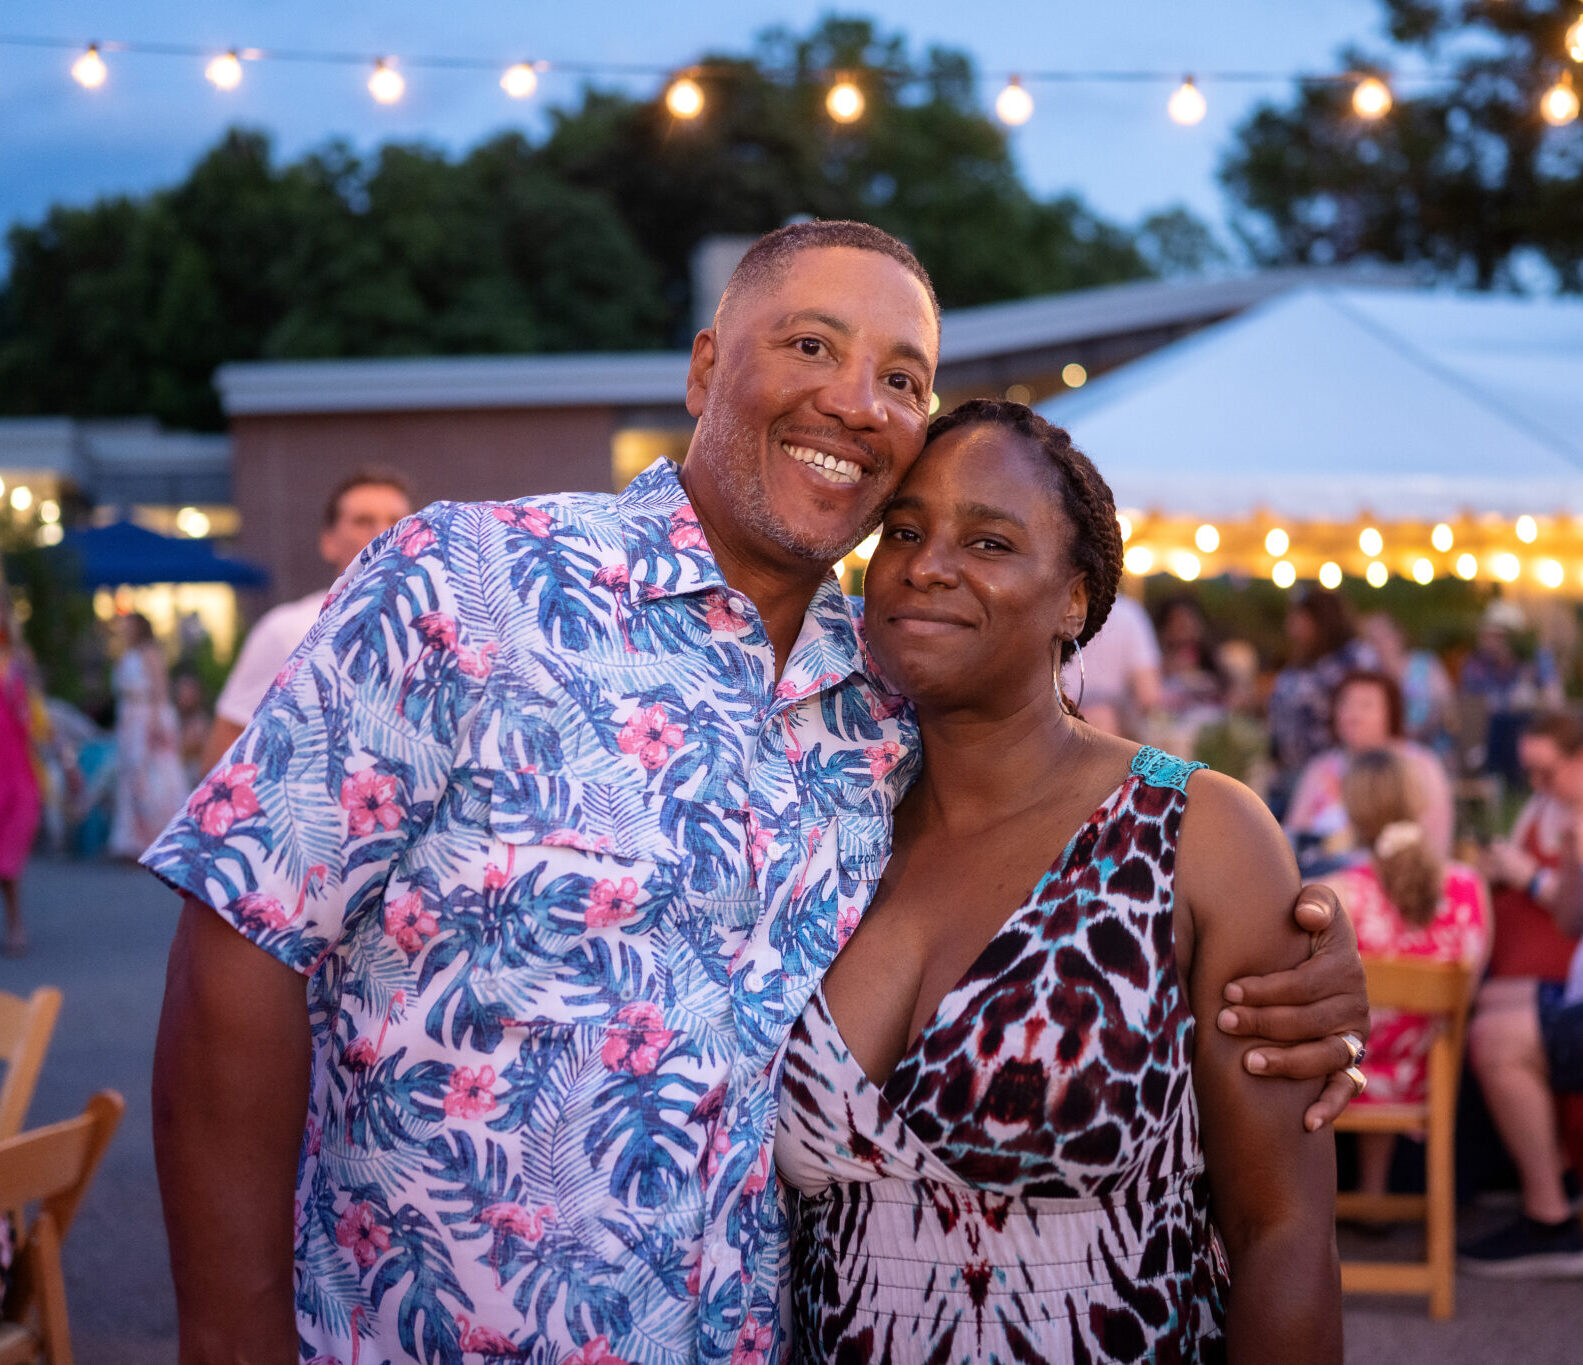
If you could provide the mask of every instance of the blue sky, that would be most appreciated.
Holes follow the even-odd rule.
[[[50,37],[418,54],[680,65],[706,50],[745,51],[757,30],[776,23],[804,32],[824,13],[861,14],[909,36],[916,52],[933,43],[966,49],[984,72],[1024,68],[1331,71],[1341,44],[1386,52],[1376,0],[1021,0],[879,0],[835,6],[791,0],[701,0],[664,4],[583,0],[554,4],[509,0],[203,0],[37,0],[0,6],[0,31]],[[226,95],[202,80],[200,64],[188,58],[109,54],[110,80],[99,91],[83,91],[69,77],[70,52],[0,46],[0,226],[37,219],[50,204],[146,190],[178,180],[192,161],[232,121],[267,128],[286,158],[338,135],[366,148],[388,139],[424,140],[459,150],[508,125],[538,131],[545,104],[574,101],[580,78],[548,74],[532,103],[507,100],[489,71],[408,70],[408,95],[397,107],[380,107],[365,92],[366,70],[333,65],[249,64],[242,89]],[[1169,87],[1110,84],[1030,85],[1037,110],[1012,141],[1027,178],[1040,194],[1076,189],[1100,212],[1129,223],[1154,208],[1181,201],[1218,226],[1224,217],[1214,169],[1238,119],[1262,96],[1284,96],[1287,86],[1219,85],[1204,79],[1209,115],[1196,129],[1178,128],[1163,112]],[[647,94],[656,82],[635,78],[609,83]],[[986,108],[999,81],[983,81]]]

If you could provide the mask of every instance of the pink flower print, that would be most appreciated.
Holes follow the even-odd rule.
[[[299,658],[293,657],[283,666],[274,678],[273,685],[278,688],[284,688],[288,686],[299,670],[301,663]]]
[[[501,889],[508,881],[507,875],[496,863],[492,862],[487,863],[482,882],[484,891],[493,891]]]
[[[630,574],[627,564],[621,564],[604,566],[597,570],[593,576],[594,584],[609,589],[614,593],[625,592],[630,586]]]
[[[618,884],[612,880],[603,879],[594,883],[590,893],[590,900],[586,914],[586,923],[591,928],[613,927],[629,923],[637,917],[636,905],[639,889],[635,879],[626,877]]]
[[[683,505],[670,515],[669,541],[673,547],[679,549],[700,548],[707,544],[696,514],[691,507]]]
[[[457,646],[457,624],[454,617],[442,612],[432,611],[419,614],[411,623],[428,646],[436,646],[453,652]]]
[[[188,810],[205,834],[218,837],[225,836],[234,824],[260,811],[259,803],[251,785],[258,773],[257,765],[249,763],[229,764],[212,774],[189,799]]]
[[[360,1037],[352,1042],[343,1053],[343,1064],[346,1068],[355,1072],[365,1071],[371,1069],[376,1059],[376,1051],[374,1041],[367,1037]]]
[[[837,919],[836,930],[836,939],[839,951],[848,941],[860,923],[861,913],[855,905],[848,905],[840,908]]]
[[[366,1270],[391,1246],[389,1232],[378,1223],[376,1212],[371,1204],[365,1201],[350,1203],[338,1220],[336,1237],[339,1244],[350,1249],[359,1267]]]
[[[460,648],[457,655],[457,662],[462,672],[472,677],[482,679],[487,678],[491,673],[494,659],[499,647],[496,642],[491,641],[482,646],[477,652],[465,647]]]
[[[654,772],[665,764],[672,750],[680,746],[683,740],[684,727],[671,721],[661,704],[636,711],[627,721],[618,738],[618,745],[623,753],[636,754],[643,767]]]
[[[896,740],[888,740],[881,744],[866,747],[863,754],[868,760],[872,778],[876,781],[882,780],[895,766],[901,755],[901,746]]]
[[[438,930],[437,918],[425,905],[421,890],[413,890],[402,896],[386,903],[383,921],[385,932],[392,937],[403,951],[415,955]]]
[[[492,1328],[472,1325],[467,1315],[457,1312],[455,1319],[460,1332],[458,1344],[463,1352],[478,1353],[494,1357],[519,1355],[518,1347],[507,1337]]]
[[[622,1007],[601,1050],[601,1059],[609,1070],[627,1070],[636,1075],[649,1075],[657,1068],[660,1054],[675,1036],[673,1031],[663,1027],[663,1016],[658,1005],[650,1001],[636,1001]]]
[[[546,1223],[554,1221],[556,1212],[553,1206],[545,1205],[532,1212],[515,1203],[503,1202],[486,1206],[479,1215],[479,1221],[493,1228],[497,1233],[514,1235],[528,1242],[537,1242],[543,1238]]]
[[[393,542],[403,555],[409,558],[417,557],[436,543],[436,538],[430,526],[420,518],[412,517],[402,524]]]
[[[249,892],[238,898],[230,907],[245,928],[276,930],[283,928],[291,921],[279,899],[261,892]]]
[[[497,1078],[494,1069],[486,1065],[475,1071],[468,1068],[454,1068],[450,1078],[450,1092],[444,1100],[444,1109],[448,1116],[466,1119],[476,1119],[496,1109],[496,1099],[491,1090]]]
[[[731,598],[715,588],[705,595],[706,619],[711,631],[726,633],[737,633],[749,625],[746,617],[733,609]]]
[[[491,507],[492,515],[504,524],[542,538],[549,536],[553,526],[553,521],[549,514],[539,508],[523,504],[508,504]]]
[[[773,1341],[773,1329],[771,1325],[759,1323],[750,1316],[744,1324],[732,1354],[731,1365],[764,1365]]]
[[[349,831],[352,837],[360,838],[371,834],[377,825],[385,830],[392,830],[400,823],[401,811],[395,803],[396,781],[394,776],[364,769],[350,775],[343,781],[340,798],[342,806],[349,812]]]
[[[588,1342],[577,1352],[564,1358],[559,1365],[628,1365],[626,1359],[610,1353],[608,1339],[602,1335],[594,1338]]]

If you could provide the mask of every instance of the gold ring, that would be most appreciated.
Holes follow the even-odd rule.
[[[1361,1069],[1354,1065],[1344,1069],[1344,1073],[1355,1087],[1354,1099],[1362,1095],[1367,1087],[1368,1079]]]
[[[1366,1048],[1362,1040],[1356,1034],[1348,1032],[1337,1035],[1347,1047],[1349,1052],[1348,1067],[1355,1067],[1366,1057]]]

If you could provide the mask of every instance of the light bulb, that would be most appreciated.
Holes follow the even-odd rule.
[[[1143,546],[1135,546],[1126,551],[1124,558],[1124,566],[1127,572],[1141,576],[1149,573],[1153,565],[1153,554],[1149,549]]]
[[[1172,553],[1168,558],[1168,567],[1173,574],[1184,581],[1194,581],[1199,577],[1202,567],[1199,557],[1188,551],[1180,550]]]
[[[1217,528],[1213,524],[1206,523],[1199,526],[1195,533],[1194,539],[1196,547],[1205,554],[1213,553],[1220,545],[1220,535]]]
[[[1516,555],[1507,552],[1495,555],[1491,561],[1491,569],[1495,577],[1505,582],[1514,582],[1520,574],[1520,562]]]
[[[1322,565],[1318,573],[1318,580],[1323,588],[1330,590],[1334,590],[1339,587],[1343,579],[1343,572],[1337,563],[1330,561]]]
[[[1190,76],[1183,81],[1168,101],[1168,112],[1173,121],[1184,126],[1196,125],[1206,116],[1207,103]]]
[[[865,105],[864,96],[857,86],[849,80],[843,79],[831,87],[826,99],[826,107],[830,117],[838,123],[847,124],[854,122],[862,116]]]
[[[1376,559],[1369,563],[1365,572],[1365,580],[1371,586],[1377,589],[1383,587],[1388,580],[1389,573],[1385,565]]]
[[[1283,556],[1290,547],[1290,537],[1282,528],[1274,528],[1266,535],[1264,543],[1266,551],[1271,555],[1277,557]]]
[[[1020,126],[1028,121],[1034,109],[1032,98],[1020,82],[1020,78],[1013,76],[1005,87],[999,92],[995,104],[996,113],[1002,122],[1010,126]]]
[[[1450,550],[1454,543],[1454,537],[1452,529],[1447,523],[1440,523],[1435,526],[1431,533],[1431,544],[1436,551],[1444,553]]]
[[[1541,115],[1550,126],[1560,127],[1569,124],[1578,117],[1580,105],[1579,97],[1572,83],[1571,75],[1567,71],[1541,97]]]
[[[1478,569],[1477,559],[1473,554],[1465,552],[1458,556],[1454,567],[1457,575],[1461,579],[1470,581],[1476,577]]]
[[[1080,363],[1070,362],[1063,366],[1061,376],[1064,383],[1071,388],[1080,388],[1086,383],[1088,378],[1086,370]]]
[[[1426,585],[1434,579],[1434,565],[1426,558],[1421,557],[1415,560],[1412,569],[1412,575],[1415,581],[1421,585]]]
[[[1352,103],[1355,113],[1365,119],[1374,120],[1383,117],[1392,108],[1393,98],[1389,89],[1381,79],[1370,75],[1358,83],[1353,92]]]
[[[666,107],[675,118],[686,120],[694,119],[702,112],[704,105],[703,91],[696,81],[689,77],[680,77],[669,86],[665,95]]]
[[[1297,576],[1295,567],[1288,560],[1280,560],[1272,568],[1271,577],[1276,586],[1283,589],[1291,588],[1296,581]]]
[[[12,508],[18,511],[26,511],[33,504],[33,495],[30,489],[24,485],[20,485],[12,489],[9,500]]]
[[[1573,61],[1583,63],[1583,16],[1580,16],[1566,32],[1564,39],[1567,53]]]
[[[1377,529],[1372,527],[1367,527],[1360,533],[1358,542],[1361,550],[1365,555],[1372,557],[1377,556],[1383,551],[1383,537]]]
[[[1116,518],[1121,539],[1124,544],[1129,541],[1133,533],[1133,523],[1125,514],[1117,512]]]
[[[1536,569],[1536,574],[1540,581],[1546,588],[1555,589],[1560,587],[1564,581],[1565,575],[1563,567],[1559,562],[1553,559],[1545,559],[1540,562]]]
[[[1515,533],[1518,539],[1526,544],[1532,544],[1538,537],[1538,527],[1534,517],[1525,514],[1519,517],[1515,524]]]
[[[107,67],[100,55],[97,45],[90,45],[87,49],[72,65],[71,74],[78,83],[86,88],[95,89],[103,85],[107,77]]]
[[[205,76],[213,85],[222,90],[229,91],[236,89],[243,80],[243,71],[241,63],[236,53],[232,51],[213,58],[205,67]]]
[[[506,69],[500,80],[501,87],[510,98],[523,99],[532,96],[536,90],[538,83],[537,73],[531,65],[526,63],[516,63]]]
[[[59,503],[52,499],[46,499],[39,504],[39,519],[46,524],[58,523],[60,519],[60,510]]]
[[[375,99],[382,104],[392,104],[400,100],[405,90],[405,79],[389,64],[387,59],[381,59],[376,62],[375,69],[368,82],[368,89]]]

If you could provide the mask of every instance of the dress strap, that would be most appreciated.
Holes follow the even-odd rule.
[[[1193,772],[1207,766],[1202,762],[1184,759],[1150,746],[1143,746],[1134,757],[1131,767],[1131,773],[1150,785],[1173,788],[1185,795],[1186,783]]]

